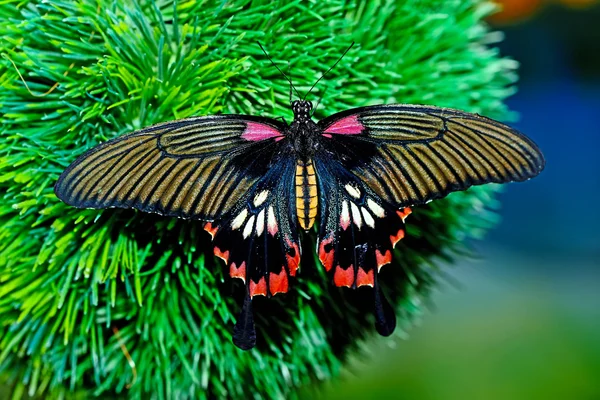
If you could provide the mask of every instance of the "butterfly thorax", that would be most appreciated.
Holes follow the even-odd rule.
[[[305,160],[312,158],[317,147],[321,134],[321,130],[311,117],[312,104],[307,101],[298,100],[292,103],[292,107],[294,114],[294,119],[289,127],[287,134],[291,141],[298,157]]]
[[[311,120],[307,121],[300,121],[294,120],[290,126],[287,134],[290,139],[296,154],[299,158],[308,159],[312,157],[319,146],[320,130],[316,123]]]
[[[294,119],[288,130],[288,135],[290,139],[297,157],[295,178],[296,206],[296,210],[300,226],[306,230],[310,229],[314,224],[317,212],[318,204],[316,173],[314,168],[312,159],[315,152],[318,147],[318,142],[320,135],[320,129],[314,121],[312,121],[310,113],[312,109],[312,103],[305,101],[296,101],[291,104],[294,112]]]

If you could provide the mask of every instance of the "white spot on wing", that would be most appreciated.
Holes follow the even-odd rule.
[[[345,187],[346,191],[353,197],[357,199],[360,198],[361,194],[359,189],[350,184],[346,184]]]
[[[231,228],[232,230],[236,230],[240,228],[246,219],[248,213],[247,209],[243,209],[237,217],[232,221]]]
[[[243,237],[246,238],[250,235],[254,226],[255,215],[251,216],[246,224],[246,225],[243,232]]]
[[[347,229],[350,224],[350,217],[349,212],[348,205],[347,201],[343,201],[342,206],[340,221],[340,225],[342,226],[343,230]]]
[[[269,205],[267,220],[267,225],[268,231],[271,235],[275,236],[278,230],[277,223],[275,216],[273,207]]]
[[[351,203],[351,206],[352,218],[354,222],[357,226],[360,229],[362,225],[362,217],[361,219],[360,211],[357,206],[353,203]]]
[[[377,217],[382,218],[385,216],[385,210],[379,205],[374,201],[371,199],[367,199],[367,204],[369,208]]]
[[[256,232],[257,236],[261,236],[264,230],[265,216],[265,211],[263,208],[258,215],[257,217],[256,224]]]
[[[264,190],[263,190],[256,195],[253,202],[254,202],[254,206],[258,207],[263,204],[266,199],[267,199],[269,192],[270,191]]]
[[[365,222],[369,227],[374,228],[375,228],[375,222],[373,218],[366,208],[362,207],[361,208],[362,215],[363,217]]]

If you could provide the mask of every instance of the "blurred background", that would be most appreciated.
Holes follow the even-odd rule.
[[[398,399],[549,399],[592,400],[600,398],[600,3],[594,0],[498,0],[503,11],[490,18],[489,23],[506,37],[499,46],[501,53],[518,61],[521,66],[518,93],[507,101],[519,119],[511,124],[535,140],[546,156],[547,168],[539,177],[529,182],[508,185],[501,195],[501,222],[483,241],[471,243],[480,257],[476,260],[466,260],[446,268],[459,285],[442,284],[432,301],[434,305],[408,333],[406,340],[375,338],[365,345],[365,354],[352,360],[340,379],[326,386],[320,396],[325,399],[393,398]]]

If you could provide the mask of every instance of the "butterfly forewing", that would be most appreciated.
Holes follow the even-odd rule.
[[[77,207],[96,208],[118,207],[123,208],[136,208],[143,211],[184,218],[211,220],[227,212],[268,170],[284,128],[280,122],[268,119],[239,116],[213,116],[187,119],[156,125],[110,141],[100,145],[78,158],[61,176],[55,187],[56,195],[67,203]]]
[[[393,105],[367,107],[338,113],[319,122],[328,151],[336,154],[346,168],[367,184],[383,199],[400,208],[420,204],[475,185],[493,182],[523,181],[537,175],[544,168],[544,160],[538,148],[533,142],[510,127],[484,117],[459,111],[428,106]]]

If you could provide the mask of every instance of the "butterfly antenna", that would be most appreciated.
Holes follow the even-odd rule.
[[[310,94],[313,89],[319,82],[322,79],[338,64],[353,46],[354,46],[355,42],[352,42],[351,44],[344,52],[334,64],[323,74],[321,76],[312,86],[305,96],[303,100],[305,100],[308,95]]]
[[[323,93],[320,97],[316,105],[313,109],[313,112],[311,114],[311,118],[313,117],[317,110],[320,104],[326,93],[328,88],[326,88],[323,92]]]
[[[260,42],[257,41],[258,45],[269,60],[282,75],[287,79],[290,84],[291,88],[295,91],[299,99],[301,97],[297,90],[294,86],[290,78],[285,74],[282,71],[273,61]]]
[[[290,88],[289,99],[291,105],[292,103],[292,80],[291,73],[290,62],[288,59],[288,75],[290,82]]]

